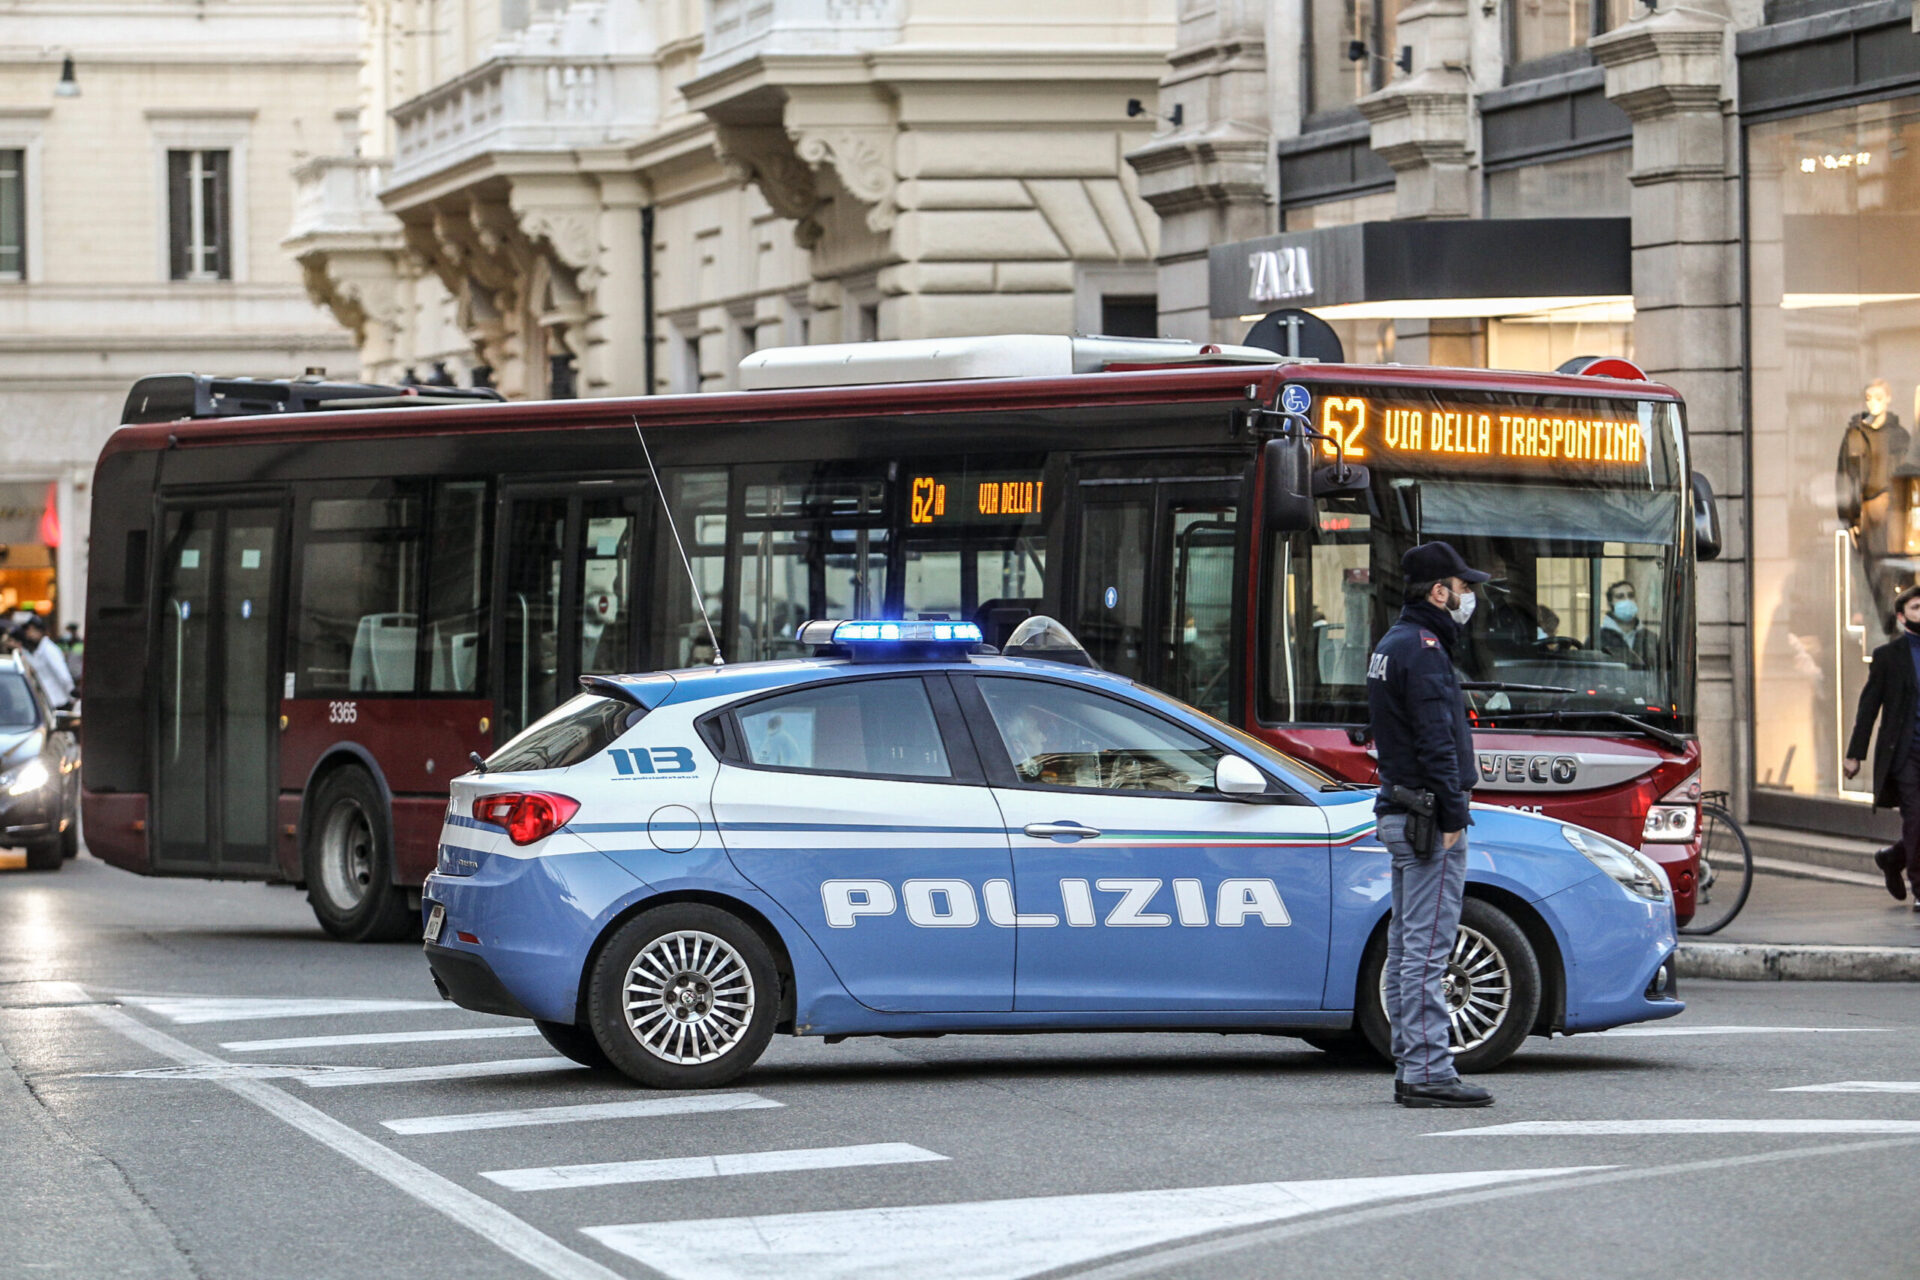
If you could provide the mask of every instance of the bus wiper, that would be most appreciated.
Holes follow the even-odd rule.
[[[1374,784],[1335,780],[1321,785],[1318,790],[1323,793],[1330,792],[1368,790],[1374,790]]]
[[[1627,726],[1675,751],[1685,750],[1686,738],[1621,711],[1602,709],[1586,710],[1556,710],[1515,714],[1496,712],[1479,712],[1501,722],[1530,721],[1547,721],[1559,723],[1582,719],[1600,719]]]
[[[1579,692],[1573,688],[1558,686],[1490,681],[1461,681],[1461,689],[1468,691],[1543,693],[1572,694]]]

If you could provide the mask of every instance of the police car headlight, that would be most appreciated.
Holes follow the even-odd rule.
[[[27,795],[45,786],[50,780],[51,776],[45,764],[37,759],[30,762],[15,775],[8,786],[8,794],[17,797]]]
[[[1630,892],[1640,897],[1653,901],[1664,900],[1667,895],[1666,880],[1656,865],[1632,848],[1603,835],[1573,826],[1562,826],[1562,834],[1568,843]]]

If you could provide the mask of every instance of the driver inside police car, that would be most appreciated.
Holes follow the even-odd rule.
[[[1443,982],[1463,908],[1470,793],[1477,777],[1473,744],[1453,652],[1476,605],[1475,587],[1491,575],[1468,566],[1452,544],[1437,540],[1411,548],[1401,559],[1406,601],[1399,618],[1370,654],[1367,685],[1371,733],[1378,749],[1379,794],[1375,806],[1379,836],[1392,858],[1392,900],[1384,995],[1396,1065],[1395,1102],[1408,1107],[1483,1107],[1493,1102],[1489,1092],[1459,1079],[1451,1052],[1452,1028]]]

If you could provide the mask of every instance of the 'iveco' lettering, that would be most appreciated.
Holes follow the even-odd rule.
[[[1477,761],[1482,783],[1489,785],[1505,784],[1543,786],[1547,785],[1570,786],[1578,776],[1579,762],[1576,757],[1565,755],[1554,756],[1480,752]]]
[[[691,750],[685,747],[654,747],[650,748],[610,749],[606,753],[611,757],[619,776],[628,777],[681,774],[694,772],[696,767]]]
[[[1220,881],[1213,896],[1211,923],[1204,884],[1195,878],[1172,881],[1174,915],[1151,910],[1165,882],[1159,879],[1103,878],[1090,884],[1084,879],[1059,880],[1060,913],[1017,911],[1011,882],[1001,878],[987,880],[978,890],[966,879],[906,879],[897,891],[889,881],[874,879],[835,879],[822,882],[821,893],[826,923],[833,929],[853,929],[861,918],[893,916],[903,908],[908,922],[920,928],[968,928],[980,924],[984,900],[986,922],[1000,928],[1052,928],[1064,921],[1069,927],[1162,928],[1178,923],[1181,927],[1241,927],[1254,920],[1269,927],[1290,927],[1291,919],[1280,892],[1271,878],[1227,878]],[[1104,921],[1098,918],[1093,891],[1119,896],[1108,903]]]

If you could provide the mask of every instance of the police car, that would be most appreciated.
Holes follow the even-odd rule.
[[[1195,1030],[1295,1035],[1323,1048],[1389,1051],[1381,989],[1391,865],[1374,832],[1373,792],[1336,781],[1179,701],[1094,667],[1057,622],[1029,618],[996,655],[969,622],[812,622],[799,629],[816,658],[582,680],[585,691],[505,744],[480,769],[454,780],[436,868],[424,886],[426,954],[441,994],[470,1009],[531,1019],[559,1052],[663,1089],[720,1085],[749,1068],[776,1033],[827,1037],[1023,1031]],[[1447,982],[1461,1069],[1485,1069],[1508,1059],[1527,1035],[1585,1031],[1675,1015],[1673,906],[1660,868],[1622,843],[1538,816],[1476,805],[1466,907]]]

